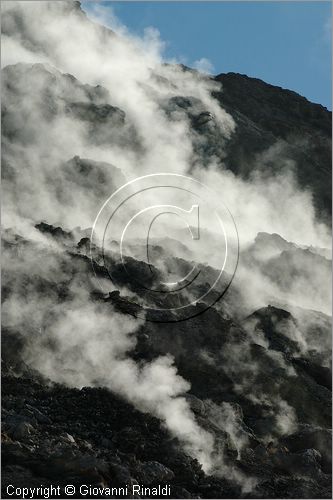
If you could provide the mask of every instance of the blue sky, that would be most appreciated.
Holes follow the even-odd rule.
[[[167,58],[175,58],[190,66],[194,66],[196,61],[205,58],[213,64],[212,73],[237,72],[262,79],[271,84],[294,90],[314,102],[322,104],[331,110],[331,2],[318,1],[270,2],[252,1],[202,2],[97,2],[104,7],[111,8],[121,23],[126,25],[131,32],[141,36],[147,27],[157,28],[166,44],[164,55]],[[93,7],[94,2],[84,1],[81,6],[89,14]]]

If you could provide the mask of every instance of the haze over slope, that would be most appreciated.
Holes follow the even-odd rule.
[[[162,44],[155,30],[148,30],[144,39],[138,39],[118,26],[117,34],[87,19],[78,2],[3,2],[3,103],[2,152],[4,249],[3,298],[3,348],[9,395],[17,390],[12,375],[34,376],[42,386],[35,394],[42,394],[45,380],[61,384],[59,391],[66,398],[67,388],[104,387],[112,391],[116,410],[112,418],[116,436],[109,448],[131,478],[139,478],[148,459],[144,446],[151,446],[155,459],[173,470],[177,495],[183,495],[176,469],[188,470],[189,478],[182,486],[189,494],[220,498],[222,494],[261,497],[284,495],[284,480],[298,497],[316,495],[329,498],[330,428],[330,231],[326,223],[330,218],[330,112],[296,94],[241,75],[230,74],[211,77],[177,64],[166,64],[162,56]],[[213,200],[222,200],[233,216],[239,234],[240,258],[236,275],[223,300],[198,317],[171,325],[150,323],[137,314],[142,299],[132,277],[139,276],[146,286],[153,284],[162,273],[183,276],[194,261],[200,266],[200,277],[190,290],[179,294],[179,303],[191,300],[213,282],[221,249],[203,207],[200,252],[166,219],[151,248],[156,272],[152,277],[148,264],[142,257],[143,231],[134,232],[125,257],[133,276],[123,273],[116,240],[108,233],[103,250],[96,248],[95,276],[89,257],[90,229],[104,201],[124,183],[142,175],[162,172],[190,175],[214,188]],[[135,458],[120,454],[121,430],[122,398],[138,411],[156,417],[173,441],[169,443],[175,454],[169,464],[144,429],[155,424],[145,416],[128,424],[136,437]],[[40,422],[34,438],[38,458],[31,464],[31,451],[26,447],[20,459],[9,446],[8,466],[20,464],[39,478],[39,462],[56,460],[52,449],[41,449],[44,432],[65,432],[66,428],[52,420],[52,396],[44,409],[51,423]],[[101,427],[91,437],[83,427],[70,427],[79,447],[67,446],[80,462],[84,446],[80,440],[91,439],[90,456],[102,456],[108,465],[97,464],[107,479],[112,466],[105,446],[100,443]],[[26,403],[18,396],[6,411],[5,430],[13,441],[18,440],[12,421]],[[177,299],[167,293],[162,305],[173,308]],[[199,461],[208,476],[198,470],[185,454]],[[111,283],[105,261],[117,278]],[[108,293],[101,292],[99,281],[106,285]],[[36,395],[34,403],[39,412],[41,403]],[[273,441],[273,455],[266,447]],[[157,195],[149,201],[159,203]]]

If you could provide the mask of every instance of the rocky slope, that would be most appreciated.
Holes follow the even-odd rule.
[[[221,469],[232,470],[233,477],[242,477],[239,481],[204,474],[199,464],[180,451],[178,443],[163,428],[157,419],[138,411],[105,389],[68,389],[61,385],[54,385],[30,369],[21,359],[29,360],[29,352],[33,345],[42,342],[49,356],[53,356],[54,348],[53,341],[47,330],[48,319],[44,318],[43,337],[31,326],[16,325],[15,329],[4,328],[2,340],[3,365],[3,496],[7,484],[49,484],[56,479],[61,486],[70,483],[79,487],[83,479],[93,485],[130,483],[158,484],[166,480],[172,486],[172,497],[181,498],[199,497],[204,498],[329,497],[331,458],[330,433],[331,407],[330,403],[331,373],[327,365],[327,352],[320,353],[314,349],[304,352],[303,339],[297,320],[285,310],[270,306],[255,312],[241,322],[234,320],[221,311],[210,309],[201,317],[175,324],[171,330],[168,325],[144,324],[138,332],[136,344],[128,355],[137,362],[148,362],[168,352],[175,358],[179,374],[192,383],[187,399],[201,427],[213,434],[220,453]],[[81,243],[83,234],[70,233],[46,224],[39,224],[37,228],[59,244],[63,253],[35,245],[10,233],[4,235],[4,250],[16,254],[32,251],[38,261],[42,255],[44,267],[55,257],[63,271],[61,281],[57,274],[51,282],[45,277],[34,278],[34,287],[41,293],[52,293],[53,299],[65,307],[71,300],[73,278],[87,286],[86,275],[93,273]],[[100,303],[111,319],[113,309],[129,313],[128,298],[115,293],[106,298],[92,285],[89,296],[94,303]],[[20,282],[22,299],[32,278],[28,269],[8,272],[4,270],[3,301],[10,295],[16,281]],[[320,329],[320,340],[330,344],[330,321]],[[71,370],[64,357],[63,370]],[[250,493],[246,484],[251,484]]]
[[[236,461],[239,469],[249,474],[255,474],[259,483],[250,494],[244,495],[233,482],[204,474],[199,464],[180,451],[178,446],[161,427],[159,421],[147,414],[142,414],[104,389],[85,388],[81,390],[68,389],[61,386],[46,387],[38,382],[33,375],[18,378],[7,375],[3,376],[3,409],[4,429],[2,445],[3,465],[2,496],[7,499],[6,486],[13,483],[17,487],[47,486],[55,483],[61,487],[61,497],[65,497],[64,488],[65,484],[74,484],[79,492],[80,485],[87,484],[97,487],[132,485],[137,483],[152,486],[167,482],[171,487],[171,498],[307,498],[328,498],[330,486],[328,455],[317,451],[319,442],[324,447],[330,437],[326,431],[318,427],[304,426],[298,433],[291,435],[283,442],[265,447],[252,438],[253,448],[248,448],[241,459]],[[199,418],[206,410],[205,404],[194,398],[193,405]],[[231,445],[229,453],[232,460],[236,453]],[[76,494],[74,498],[84,497]]]
[[[19,57],[3,68],[2,145],[2,174],[4,201],[2,296],[2,411],[2,498],[9,498],[6,486],[27,487],[56,484],[63,488],[67,484],[102,487],[141,484],[148,486],[170,483],[172,498],[331,498],[331,347],[330,250],[317,242],[330,218],[331,194],[330,187],[331,113],[297,94],[242,75],[230,74],[208,77],[184,67],[158,63],[136,46],[86,18],[78,2],[45,2],[27,10],[22,3],[9,2],[3,16],[3,34],[13,50],[20,44]],[[133,276],[149,287],[160,279],[162,271],[142,260],[143,234],[131,241],[130,253],[123,257],[132,274],[125,274],[112,233],[105,250],[90,244],[91,226],[102,204],[113,191],[135,176],[162,170],[165,165],[179,166],[181,172],[208,175],[213,171],[235,189],[237,220],[243,229],[253,220],[242,218],[255,202],[250,194],[257,189],[255,179],[260,177],[267,199],[253,215],[256,236],[241,244],[237,272],[225,296],[202,315],[177,323],[177,312],[172,312],[175,323],[152,323],[140,317],[140,290]],[[209,257],[220,252],[211,234],[206,230],[207,251],[197,260],[182,238],[169,234],[152,242],[151,257],[182,277],[195,261],[201,274],[193,286],[193,295],[203,290],[216,271]],[[304,226],[304,244],[268,229],[262,222],[274,194],[268,180],[277,175],[291,183],[291,173],[295,174],[295,213],[288,214],[294,235],[305,220],[303,215],[315,206],[314,221]],[[171,308],[187,302],[186,291],[177,297],[168,293],[161,304]],[[112,268],[114,279],[110,293],[102,292],[98,282],[110,282],[108,269]],[[206,302],[191,305],[192,316]],[[282,230],[288,221],[283,214],[278,225]],[[61,38],[52,23],[62,27]],[[153,306],[162,306],[157,297]]]
[[[234,118],[237,124],[237,132],[228,145],[229,151],[228,167],[238,174],[245,176],[249,176],[262,153],[270,147],[277,149],[279,158],[276,166],[269,156],[260,158],[259,166],[267,172],[277,168],[294,168],[298,180],[301,186],[311,188],[318,214],[329,220],[331,213],[331,184],[329,179],[331,170],[331,113],[325,107],[311,103],[303,97],[294,92],[267,84],[261,80],[233,73],[217,75],[216,80],[222,83],[223,91],[215,95]]]

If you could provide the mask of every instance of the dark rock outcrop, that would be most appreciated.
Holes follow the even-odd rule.
[[[289,169],[291,163],[300,186],[310,188],[313,193],[318,215],[327,220],[331,213],[331,145],[332,113],[321,105],[312,103],[295,92],[270,85],[258,79],[234,73],[220,74],[215,79],[222,83],[223,90],[215,94],[220,103],[233,117],[237,126],[237,131],[228,142],[226,146],[228,152],[226,162],[227,167],[237,174],[247,178],[251,175],[254,166],[269,174],[285,169]],[[261,156],[264,151],[270,148],[277,148],[274,159]]]

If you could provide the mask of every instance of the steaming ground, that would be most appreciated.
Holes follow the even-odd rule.
[[[302,142],[292,133],[262,130],[245,114],[234,112],[219,80],[163,59],[163,44],[155,30],[147,30],[144,39],[135,38],[112,17],[113,32],[88,19],[77,2],[3,2],[3,150],[3,321],[7,377],[31,374],[41,383],[62,384],[63,391],[83,387],[106,388],[141,411],[158,419],[182,452],[199,461],[208,476],[186,484],[187,494],[220,498],[226,485],[227,495],[284,498],[283,480],[297,497],[330,497],[328,477],[331,453],[327,435],[330,425],[331,278],[330,232],[328,226],[326,153],[329,142],[325,131],[328,118],[321,107],[300,101],[300,106],[313,106],[308,123],[301,115],[291,118],[307,130]],[[121,185],[141,175],[162,172],[190,175],[214,188],[217,201],[222,201],[233,215],[239,235],[240,261],[236,276],[225,298],[204,315],[183,323],[157,325],[127,314],[133,300],[140,301],[132,281],[121,272],[112,285],[102,264],[96,278],[90,265],[88,239],[97,214],[105,200]],[[153,254],[155,268],[183,276],[190,262],[200,264],[201,276],[191,292],[184,292],[182,300],[192,299],[210,281],[219,260],[221,247],[203,210],[202,224],[203,246],[188,243],[181,229],[173,230],[171,220],[164,221],[154,239]],[[142,259],[143,231],[139,226],[132,236],[126,257],[140,277],[147,276],[147,263]],[[20,412],[15,403],[6,415],[5,432],[10,441],[24,440],[28,435],[16,439],[13,413]],[[117,270],[120,262],[112,234],[107,234],[106,250],[111,267]],[[127,457],[119,458],[117,441],[110,448],[133,477],[139,473]],[[38,478],[39,471],[12,454],[7,464],[31,469]],[[44,427],[31,444],[39,451]],[[312,181],[309,156],[319,166]],[[309,138],[315,129],[315,143],[324,147],[318,152]],[[106,283],[111,295],[102,293],[98,281]],[[103,10],[97,7],[98,21],[103,23]],[[148,461],[138,447],[137,460]],[[160,203],[159,196],[151,195],[150,203]],[[10,344],[21,346],[13,356]],[[188,465],[190,477],[196,467]],[[173,305],[169,294],[165,304]],[[80,444],[74,453],[83,453]],[[51,449],[47,459],[53,460]]]

